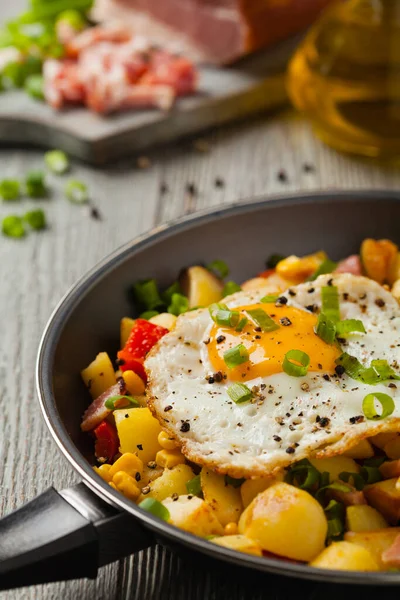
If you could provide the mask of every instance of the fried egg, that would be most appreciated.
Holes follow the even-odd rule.
[[[396,373],[400,375],[400,308],[390,292],[368,278],[346,274],[321,275],[316,281],[293,286],[284,293],[276,303],[262,303],[266,288],[237,293],[223,300],[229,307],[248,317],[253,309],[263,309],[279,327],[271,331],[262,331],[250,317],[242,330],[215,324],[208,309],[201,309],[180,315],[174,330],[161,339],[148,356],[145,364],[149,381],[148,386],[149,406],[166,431],[178,440],[186,457],[192,461],[233,477],[253,477],[266,476],[305,457],[325,457],[343,453],[363,439],[380,432],[400,430],[400,382],[394,381],[369,385],[341,373],[336,361],[342,352],[350,354],[367,367],[376,359],[386,360]],[[315,329],[322,302],[322,289],[326,286],[336,286],[339,297],[340,319],[361,319],[366,333],[352,333],[337,343],[328,344],[315,334]],[[379,392],[391,396],[396,404],[393,414],[381,420],[368,420],[363,413],[363,400],[367,394]],[[310,361],[307,373],[303,376],[291,376],[284,371],[283,364],[286,353],[294,348],[308,354]],[[253,396],[249,402],[234,403],[227,390],[236,382],[244,383],[252,392]],[[240,344],[246,347],[248,357],[246,361],[229,369],[226,363],[226,352]]]

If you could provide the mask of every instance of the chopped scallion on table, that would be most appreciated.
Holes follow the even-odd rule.
[[[89,194],[87,186],[85,183],[79,180],[70,180],[65,187],[65,194],[67,198],[71,203],[78,204],[83,204],[88,202],[89,198]]]
[[[44,158],[46,166],[55,174],[62,174],[66,173],[69,169],[70,165],[68,157],[64,151],[58,150],[52,150],[45,153]]]
[[[21,238],[25,236],[25,230],[22,218],[18,216],[14,215],[9,215],[3,219],[2,224],[2,233],[9,237],[17,238]]]
[[[5,179],[0,182],[0,197],[5,201],[10,201],[19,200],[20,196],[20,184],[18,180],[12,179]]]
[[[46,219],[44,211],[41,208],[36,210],[28,211],[24,216],[24,220],[29,224],[32,229],[37,230],[43,230],[46,226]]]
[[[27,195],[32,198],[42,198],[47,196],[47,190],[45,182],[45,176],[43,172],[39,170],[31,170],[26,176],[25,182]]]

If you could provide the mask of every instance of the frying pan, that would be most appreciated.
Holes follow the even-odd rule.
[[[68,292],[53,313],[41,341],[37,364],[37,389],[44,418],[56,443],[84,482],[58,493],[52,488],[0,521],[0,590],[31,584],[85,577],[95,578],[99,567],[156,543],[166,544],[182,554],[194,556],[198,564],[225,564],[249,571],[339,583],[386,585],[400,585],[400,574],[376,572],[368,573],[318,570],[305,565],[236,553],[180,530],[143,511],[104,482],[91,468],[94,461],[92,440],[80,431],[80,419],[90,399],[78,373],[100,351],[105,350],[116,355],[120,317],[133,313],[127,292],[135,280],[153,277],[166,286],[174,280],[182,267],[221,258],[230,265],[233,279],[240,282],[264,269],[265,258],[271,253],[304,254],[323,248],[335,260],[357,251],[363,237],[388,238],[400,243],[400,194],[381,191],[348,191],[258,200],[184,218],[171,224],[162,226],[126,245],[101,262]]]

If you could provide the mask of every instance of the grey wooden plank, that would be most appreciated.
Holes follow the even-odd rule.
[[[0,424],[0,513],[4,514],[52,485],[60,489],[77,480],[73,471],[57,451],[42,421],[35,397],[33,377],[36,351],[41,332],[51,311],[61,296],[76,279],[106,254],[138,234],[162,222],[171,220],[189,211],[227,204],[258,195],[343,187],[348,189],[374,187],[400,188],[400,173],[374,164],[338,155],[313,138],[308,125],[290,113],[283,113],[271,119],[256,119],[244,124],[216,130],[208,136],[211,150],[205,153],[196,152],[190,142],[180,142],[149,155],[152,163],[149,170],[138,170],[134,158],[103,169],[92,169],[83,165],[74,165],[73,175],[88,181],[93,201],[103,214],[103,221],[94,221],[87,217],[85,210],[69,204],[62,196],[61,187],[68,177],[50,179],[58,189],[49,200],[0,205],[0,218],[11,212],[24,212],[28,207],[41,206],[46,208],[50,225],[48,232],[29,235],[25,240],[17,241],[0,238],[1,284],[0,289],[0,401],[2,418]],[[182,568],[180,560],[158,548],[103,569],[97,582],[75,582],[56,584],[0,594],[1,600],[77,598],[132,599],[225,598],[262,598],[245,592],[245,583],[232,590],[226,579],[204,574],[200,577],[190,568]],[[0,176],[21,176],[27,169],[43,165],[41,152],[3,149],[0,153]],[[198,197],[189,201],[184,189],[188,181],[194,182],[199,191]],[[277,180],[277,171],[282,168],[287,170],[288,181],[285,185]],[[304,162],[314,163],[315,173],[305,174],[302,168]],[[284,591],[273,588],[272,599],[285,600]],[[224,177],[226,187],[219,189],[214,185],[216,175]],[[169,191],[164,197],[159,192],[161,182],[168,183]]]

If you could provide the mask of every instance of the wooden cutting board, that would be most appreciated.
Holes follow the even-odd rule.
[[[2,144],[10,143],[63,149],[72,156],[94,165],[101,165],[121,158],[140,153],[154,145],[170,142],[184,136],[196,134],[212,127],[278,107],[287,102],[284,80],[284,75],[287,62],[301,37],[297,36],[275,47],[248,57],[230,67],[225,68],[208,66],[200,67],[199,91],[197,95],[180,99],[169,113],[152,110],[133,111],[104,117],[92,113],[84,108],[73,108],[57,113],[43,103],[37,102],[18,90],[0,94],[0,140]]]

